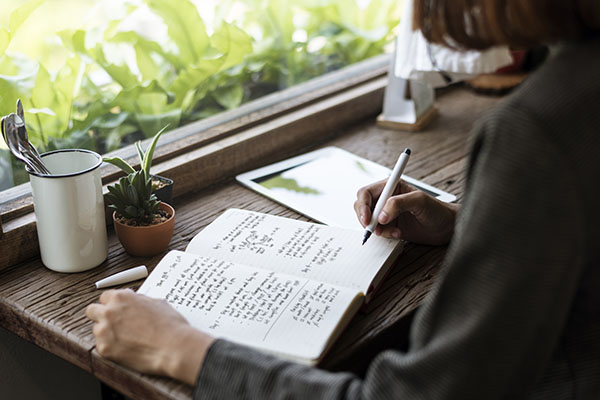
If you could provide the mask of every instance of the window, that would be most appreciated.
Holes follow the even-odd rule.
[[[19,13],[23,18],[16,34],[10,30],[19,24],[4,21],[10,44],[0,63],[0,91],[15,98],[0,102],[2,115],[13,112],[17,97],[25,104],[28,133],[41,151],[62,147],[82,147],[135,160],[135,150],[126,144],[147,137],[168,123],[170,132],[162,137],[155,155],[154,172],[176,179],[175,195],[198,189],[250,167],[273,160],[273,152],[284,158],[293,150],[280,150],[294,141],[296,147],[313,145],[340,126],[379,113],[389,58],[380,55],[398,21],[398,0],[252,0],[201,2],[201,9],[187,0],[102,1],[82,0],[34,0],[17,2],[0,0],[8,11],[17,5],[32,13]],[[0,192],[3,257],[0,268],[31,257],[37,248],[29,184],[23,184]],[[204,54],[196,63],[192,48],[183,59],[179,58],[177,41],[190,46],[182,29],[169,30],[169,22],[176,16],[187,18],[199,10],[193,21],[213,21],[213,25],[203,25],[206,32]],[[48,39],[40,51],[28,24],[33,23],[38,12],[46,19],[59,21],[58,26],[40,34]],[[80,12],[73,19],[89,25],[87,30],[78,29],[76,21],[63,26],[64,15],[48,18],[48,11],[61,8]],[[107,164],[103,169],[103,183],[113,181],[120,172]],[[10,93],[1,86],[20,77],[27,78]],[[10,180],[17,181],[23,166],[15,162]],[[34,48],[19,56],[14,49],[22,49],[28,41]],[[156,34],[156,38],[145,37],[136,24]],[[89,13],[94,6],[91,20],[80,17]]]
[[[148,137],[167,125],[172,129],[239,106],[269,93],[275,92],[381,53],[398,21],[400,2],[396,0],[172,0],[0,0],[7,19],[0,48],[3,53],[0,65],[1,115],[14,112],[16,98],[22,98],[30,139],[41,152],[58,148],[87,148],[103,154]],[[0,190],[26,181],[28,177],[20,164],[9,156],[2,142]]]

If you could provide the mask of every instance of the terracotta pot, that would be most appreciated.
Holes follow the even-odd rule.
[[[160,209],[164,210],[171,214],[171,218],[160,224],[148,226],[131,226],[123,224],[116,219],[116,212],[113,212],[113,222],[116,234],[126,251],[131,255],[147,257],[156,255],[164,251],[169,245],[174,229],[174,221],[175,211],[168,203],[160,202]]]

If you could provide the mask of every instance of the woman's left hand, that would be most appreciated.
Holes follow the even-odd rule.
[[[168,376],[193,385],[207,351],[214,339],[206,334],[191,327],[185,319],[165,301],[150,298],[136,293],[129,289],[123,290],[108,290],[101,294],[98,304],[90,304],[86,310],[87,317],[94,321],[93,333],[96,339],[96,349],[100,355],[142,372]]]

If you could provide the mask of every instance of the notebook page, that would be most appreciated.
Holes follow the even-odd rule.
[[[358,293],[349,289],[210,258],[172,250],[158,264],[137,292],[151,297],[165,299],[193,325],[213,336],[223,338],[246,345],[285,355],[293,359],[317,359],[321,354],[331,334],[349,306]]]
[[[365,246],[361,246],[364,232],[301,221],[238,209],[229,209],[194,237],[185,251],[193,253],[257,267],[352,288],[366,293],[373,278],[396,247],[400,245],[399,241],[372,236]]]

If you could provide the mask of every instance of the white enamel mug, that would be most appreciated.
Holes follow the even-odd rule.
[[[106,226],[100,169],[103,160],[100,155],[91,151],[80,149],[69,149],[49,152],[41,155],[43,162],[53,175],[40,175],[28,169],[33,196],[41,258],[44,265],[54,271],[67,273],[85,271],[102,263],[107,257],[108,251]]]

